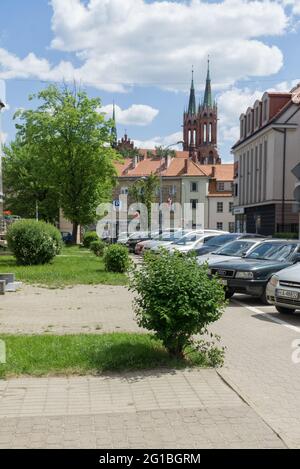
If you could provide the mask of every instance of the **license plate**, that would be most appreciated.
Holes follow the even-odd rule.
[[[220,279],[220,281],[222,285],[227,286],[228,285],[228,281],[224,279]]]
[[[288,298],[297,300],[300,296],[299,293],[294,291],[288,290],[277,289],[276,292],[276,296],[283,298]]]

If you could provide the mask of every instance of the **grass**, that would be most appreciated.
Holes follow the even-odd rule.
[[[19,266],[12,255],[0,255],[0,272],[5,273],[10,272],[15,273],[17,280],[26,283],[55,288],[69,285],[84,284],[99,284],[122,285],[127,284],[127,277],[123,274],[108,272],[105,271],[103,260],[86,249],[75,246],[64,248],[60,256],[57,256],[50,264],[34,266]]]
[[[141,370],[159,368],[179,368],[189,366],[209,367],[218,365],[215,353],[211,355],[207,353],[191,350],[186,360],[175,359],[170,357],[161,343],[150,334],[126,333],[108,333],[100,335],[66,335],[62,336],[54,335],[49,336],[45,335],[0,335],[0,340],[5,341],[6,353],[6,364],[0,364],[0,378],[24,375],[38,376],[53,375],[84,375],[91,374],[95,375],[109,371]]]

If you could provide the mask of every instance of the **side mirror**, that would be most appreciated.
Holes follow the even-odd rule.
[[[296,253],[293,259],[294,264],[295,263],[299,263],[300,261],[300,253]]]

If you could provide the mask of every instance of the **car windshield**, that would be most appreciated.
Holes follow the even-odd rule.
[[[149,233],[147,232],[136,232],[131,235],[130,234],[130,239],[138,239],[145,238],[149,237]]]
[[[204,234],[202,233],[189,233],[174,243],[174,244],[179,245],[188,245],[192,244],[196,241],[199,240],[204,237]]]
[[[252,247],[255,243],[255,241],[251,242],[252,241],[237,240],[229,243],[215,251],[214,254],[226,256],[240,257]]]
[[[295,245],[290,243],[283,244],[279,243],[265,242],[260,245],[245,257],[252,259],[269,260],[283,261],[287,260],[290,255],[295,251]]]
[[[217,236],[213,238],[208,240],[205,244],[207,246],[222,246],[226,243],[228,243],[236,239],[236,238],[238,235],[231,234],[233,235],[228,234],[230,235],[225,235]]]

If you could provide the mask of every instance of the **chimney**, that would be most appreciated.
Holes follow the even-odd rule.
[[[168,154],[166,158],[166,166],[168,169],[171,163],[172,159],[171,155]]]
[[[212,170],[211,177],[214,178],[216,177],[216,170],[215,166],[212,166]]]
[[[137,166],[139,159],[138,160],[138,155],[135,154],[132,160],[133,169],[134,168]]]

